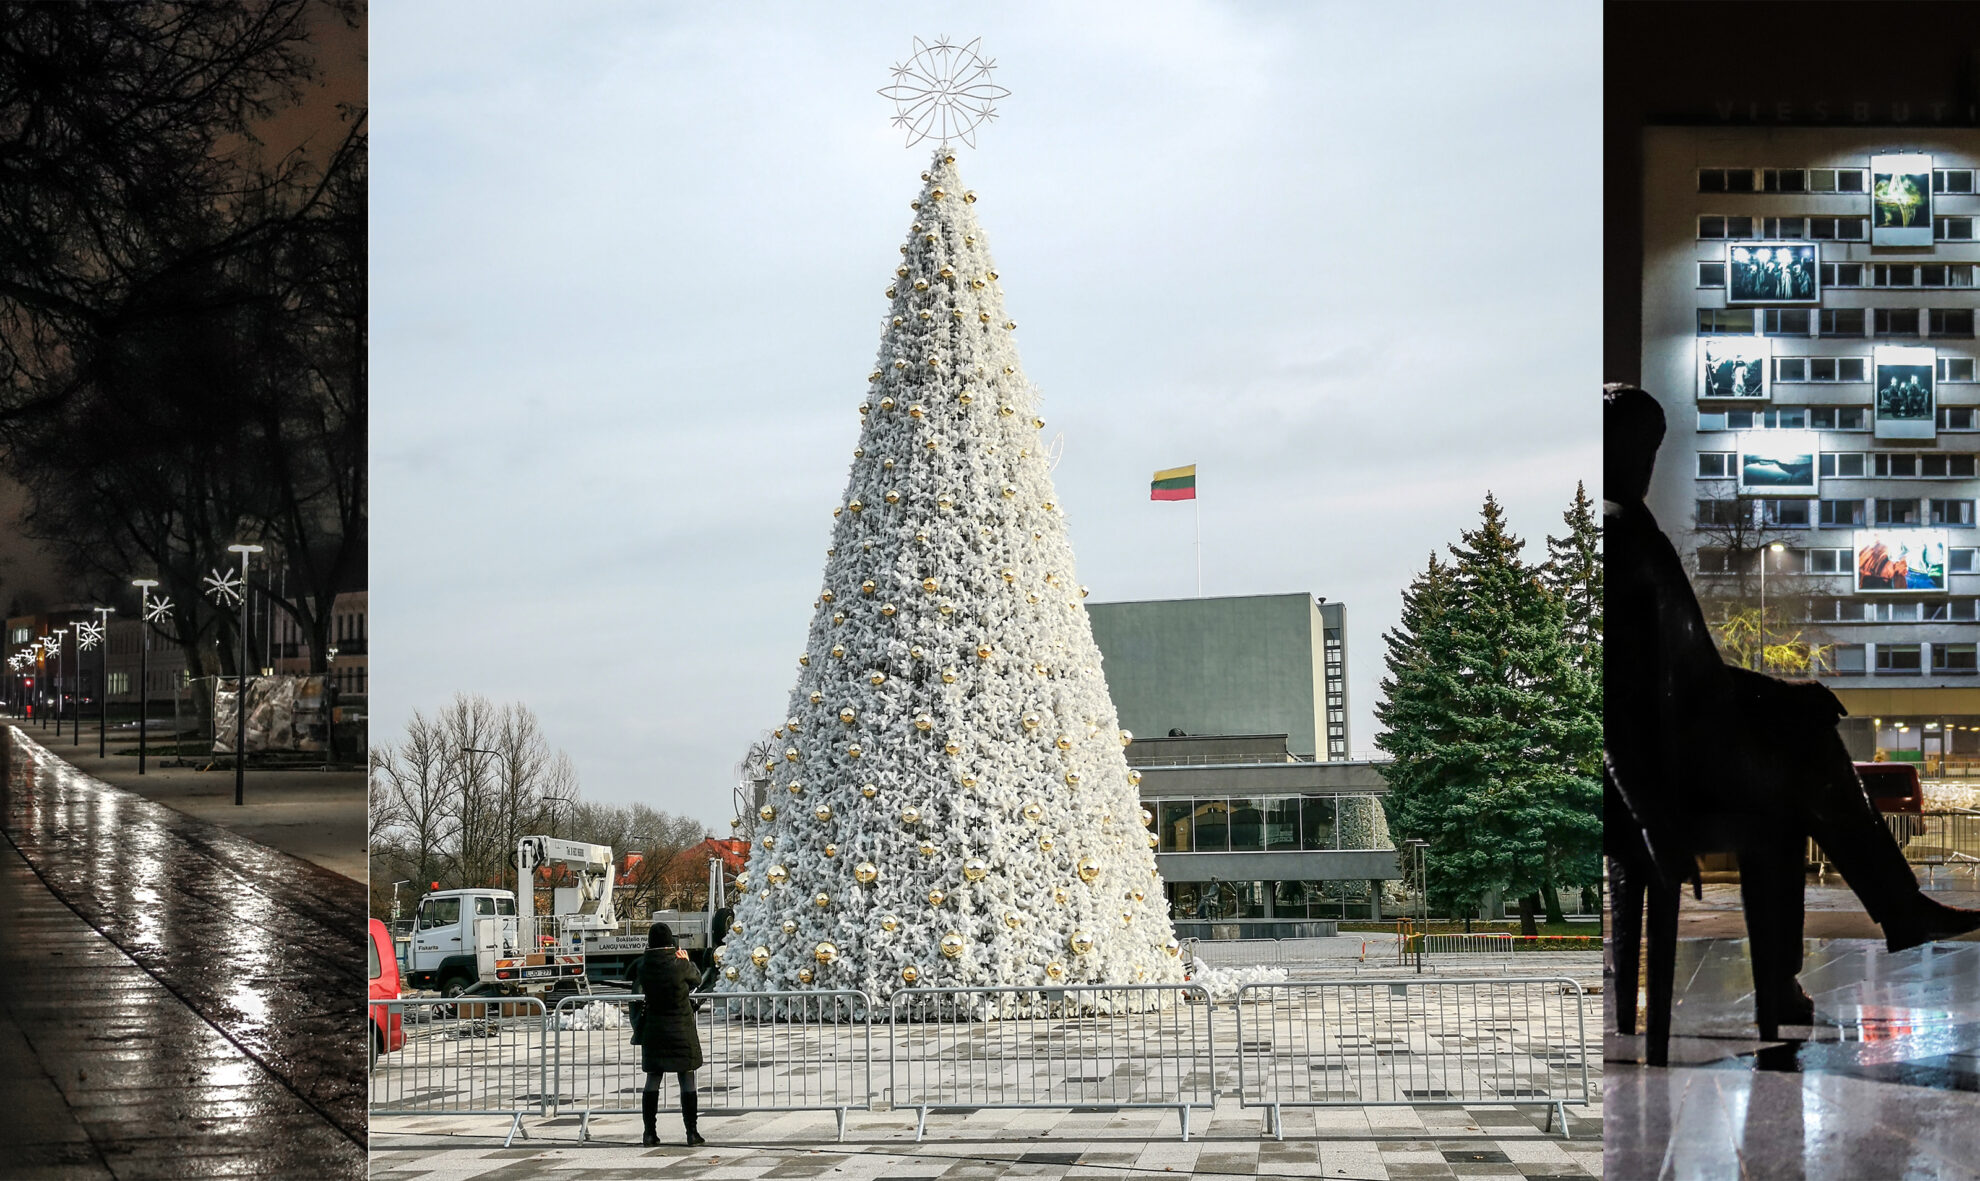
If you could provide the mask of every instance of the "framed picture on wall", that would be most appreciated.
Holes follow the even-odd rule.
[[[1935,437],[1936,401],[1934,384],[1936,375],[1936,350],[1932,348],[1897,346],[1877,346],[1874,350],[1873,412],[1875,437],[1882,439],[1931,439]]]
[[[1929,154],[1874,155],[1871,159],[1871,246],[1930,246],[1933,241],[1932,158]]]
[[[1699,338],[1700,373],[1698,395],[1701,400],[1715,399],[1766,400],[1771,392],[1771,339],[1764,337],[1740,336],[1710,336]]]
[[[1811,305],[1819,303],[1820,293],[1818,247],[1810,242],[1740,242],[1727,247],[1727,300],[1729,304],[1756,304]]]

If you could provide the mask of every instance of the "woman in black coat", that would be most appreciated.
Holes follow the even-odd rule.
[[[675,1073],[680,1083],[682,1117],[689,1147],[706,1142],[697,1132],[698,1099],[693,1073],[703,1061],[690,997],[701,977],[667,925],[656,921],[649,931],[649,950],[639,966],[639,981],[646,1000],[642,1028],[642,1066],[647,1076],[642,1094],[643,1146],[659,1145],[655,1126],[662,1074]]]

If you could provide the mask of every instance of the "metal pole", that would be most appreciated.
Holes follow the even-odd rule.
[[[239,614],[239,650],[240,664],[237,670],[236,734],[235,755],[236,783],[236,806],[244,805],[245,767],[245,717],[247,710],[247,662],[249,655],[249,640],[247,626],[247,613],[250,591],[249,575],[251,554],[261,546],[236,545],[228,548],[241,554],[241,600]]]
[[[148,588],[140,584],[141,597],[139,623],[141,640],[140,665],[139,772],[141,776],[146,773],[148,716],[148,623],[146,619],[148,612]]]
[[[107,709],[109,692],[107,678],[107,660],[110,649],[110,634],[108,630],[108,615],[116,613],[114,608],[98,607],[94,609],[99,616],[100,643],[104,649],[99,661],[99,758],[107,758]]]
[[[1201,536],[1200,523],[1200,502],[1192,494],[1192,502],[1195,525],[1196,585],[1196,597],[1202,597]]]
[[[1763,545],[1759,551],[1759,564],[1760,608],[1758,628],[1759,639],[1758,652],[1758,668],[1763,671],[1765,666],[1765,609],[1766,605],[1765,582],[1768,549]]]
[[[71,717],[71,727],[72,745],[80,746],[80,701],[78,697],[78,707]],[[79,682],[81,678],[80,657],[81,649],[79,643],[72,643],[71,648],[74,654],[75,674],[74,682]]]

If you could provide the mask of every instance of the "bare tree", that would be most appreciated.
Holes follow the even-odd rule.
[[[501,726],[498,708],[481,695],[459,694],[438,716],[448,773],[447,813],[454,827],[452,855],[454,878],[465,886],[493,885],[503,879],[503,868],[514,846],[505,851],[501,843],[506,831],[500,818],[498,762],[501,756],[475,752],[493,750]]]
[[[422,890],[441,876],[442,868],[453,860],[450,851],[456,832],[450,808],[454,760],[442,727],[415,710],[402,743],[375,748],[371,760],[375,773],[387,783],[387,823],[379,828],[374,821],[373,855],[393,856]]]
[[[1763,501],[1739,498],[1733,481],[1700,482],[1689,560],[1694,590],[1715,639],[1728,661],[1741,666],[1769,671],[1805,673],[1825,657],[1824,635],[1795,626],[1809,621],[1814,584],[1800,558],[1806,547],[1806,533],[1768,519]],[[1761,604],[1762,562],[1765,566],[1765,604]]]

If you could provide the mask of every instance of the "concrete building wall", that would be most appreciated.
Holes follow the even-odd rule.
[[[1980,480],[1971,475],[1980,446],[1980,375],[1973,372],[1980,349],[1973,330],[1935,333],[1923,317],[1916,333],[1878,333],[1877,309],[1905,324],[1916,311],[1980,309],[1980,285],[1925,286],[1926,266],[1973,267],[1980,263],[1980,192],[1934,192],[1932,215],[1962,219],[1925,244],[1874,247],[1869,240],[1870,194],[1866,191],[1766,191],[1765,170],[1870,170],[1872,155],[1928,153],[1936,170],[1980,168],[1980,130],[1927,127],[1663,127],[1646,129],[1644,145],[1643,385],[1665,409],[1667,425],[1649,505],[1696,573],[1699,592],[1757,599],[1756,570],[1743,575],[1711,568],[1725,538],[1697,524],[1699,500],[1738,501],[1732,512],[1752,514],[1759,504],[1705,469],[1753,435],[1805,428],[1834,468],[1848,455],[1862,456],[1863,475],[1823,474],[1805,524],[1749,515],[1762,545],[1779,540],[1782,552],[1765,552],[1770,628],[1837,648],[1836,662],[1823,677],[1853,711],[1876,717],[1980,714],[1980,694],[1971,671],[1933,672],[1934,656],[1968,661],[1976,635],[1980,534],[1969,508],[1964,522],[1932,523],[1930,501],[1980,501]],[[1792,305],[1750,304],[1754,323],[1744,328],[1724,286],[1712,286],[1699,264],[1723,262],[1741,238],[1700,218],[1753,218],[1751,241],[1813,240],[1823,267],[1861,267],[1860,286],[1825,283],[1811,312],[1807,329],[1762,314]],[[1878,504],[1918,500],[1917,527],[1946,529],[1954,554],[1946,592],[1864,594],[1855,590],[1854,532],[1877,526]],[[1924,439],[1879,439],[1874,431],[1874,349],[1881,344],[1932,347],[1938,356],[1937,407],[1959,416]],[[1762,338],[1772,350],[1770,398],[1702,400],[1701,351],[1710,335]],[[1928,456],[1949,474],[1876,477],[1877,454],[1914,457],[1921,474]],[[1702,191],[1701,170],[1751,171],[1754,191]],[[1861,358],[1865,380],[1813,380],[1815,360]],[[1822,502],[1862,501],[1864,523],[1823,524]],[[1823,218],[1864,218],[1863,239],[1822,238]],[[1879,654],[1898,656],[1918,644],[1922,671],[1879,671]],[[1862,332],[1837,332],[1821,312],[1862,313]],[[1896,267],[1909,284],[1878,283],[1877,266]],[[1770,231],[1766,219],[1787,219],[1796,232]],[[1700,318],[1722,310],[1733,318],[1708,327]],[[1865,618],[1886,606],[1911,618]],[[1740,413],[1775,414],[1773,421],[1740,421]],[[1833,554],[1846,549],[1852,559],[1835,570]],[[1980,272],[1961,271],[1967,282],[1980,283]],[[1842,424],[1860,412],[1861,426]]]
[[[1323,608],[1309,594],[1288,594],[1090,604],[1089,611],[1107,682],[1123,726],[1137,734],[1158,737],[1178,728],[1190,735],[1284,733],[1291,753],[1297,757],[1326,759],[1326,675]],[[1345,714],[1343,645],[1341,707]],[[1345,728],[1338,756],[1346,755]]]

